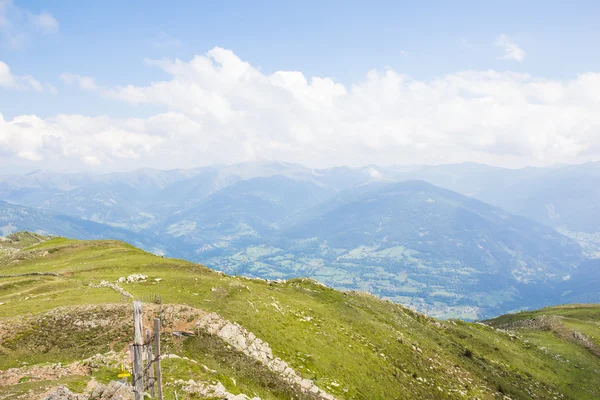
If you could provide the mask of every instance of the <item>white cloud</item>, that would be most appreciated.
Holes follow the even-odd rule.
[[[521,62],[526,58],[526,52],[509,38],[507,35],[503,34],[496,39],[495,44],[498,47],[502,48],[504,51],[504,55],[498,58],[506,60],[511,60]]]
[[[37,32],[48,34],[56,33],[59,29],[59,23],[50,13],[44,12],[36,14],[15,5],[12,0],[0,0],[0,38],[3,45],[8,48],[18,50],[23,49],[31,37]]]
[[[427,80],[416,80],[390,69],[370,71],[362,81],[346,86],[327,78],[308,78],[298,71],[279,71],[266,75],[228,50],[216,48],[189,61],[175,60],[148,61],[149,65],[160,68],[170,75],[168,79],[140,86],[98,88],[106,96],[132,104],[151,104],[164,110],[153,117],[117,119],[64,114],[46,120],[27,115],[0,123],[0,145],[5,160],[38,159],[47,167],[66,165],[73,169],[89,165],[101,165],[105,169],[151,166],[161,168],[189,167],[217,163],[234,163],[258,158],[298,162],[313,166],[384,164],[439,163],[469,161],[508,166],[600,160],[600,73],[589,72],[569,80],[547,80],[520,73],[489,71],[462,71]]]
[[[33,115],[25,115],[16,117],[9,121],[5,121],[0,113],[0,147],[6,153],[11,154],[17,158],[35,161],[44,160],[50,163],[57,162],[67,162],[77,164],[97,165],[103,162],[118,160],[138,160],[143,155],[147,155],[164,141],[162,137],[143,132],[149,129],[147,122],[133,119],[120,121],[113,121],[105,117],[99,117],[91,118],[78,115],[60,115],[48,120],[41,119]]]
[[[37,15],[31,13],[29,17],[31,24],[36,27],[40,30],[45,33],[56,33],[59,29],[59,25],[57,20],[50,14],[46,12],[43,12]]]
[[[64,73],[60,75],[60,79],[64,82],[69,85],[78,85],[81,89],[88,90],[95,90],[98,88],[94,79],[88,76],[84,76],[76,74],[70,73]]]
[[[0,88],[5,88],[21,90],[30,89],[40,92],[44,91],[44,86],[40,82],[29,75],[20,76],[12,74],[10,67],[4,62],[0,61]],[[52,87],[48,85],[48,89],[52,92]]]

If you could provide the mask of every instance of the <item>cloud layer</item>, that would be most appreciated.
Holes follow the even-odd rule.
[[[29,75],[20,76],[12,74],[10,67],[4,62],[0,61],[0,88],[5,88],[21,90],[32,89],[40,92],[44,90],[43,86],[40,82]]]
[[[87,89],[96,89],[105,96],[134,105],[151,104],[164,111],[151,117],[118,119],[65,114],[44,120],[30,114],[6,121],[0,117],[0,160],[32,160],[48,167],[68,167],[76,169],[86,165],[113,169],[147,166],[162,168],[188,167],[217,163],[232,163],[261,158],[297,162],[313,166],[381,164],[438,163],[469,161],[508,166],[600,160],[600,73],[587,73],[567,81],[546,80],[524,74],[492,71],[463,71],[424,81],[413,79],[391,69],[370,71],[363,80],[350,85],[343,85],[329,78],[307,78],[299,71],[281,71],[265,74],[226,49],[216,48],[191,60],[154,60],[146,62],[150,67],[162,69],[170,78],[142,86],[98,87],[92,78],[64,74],[63,79]]]
[[[50,13],[46,12],[36,14],[15,5],[12,0],[0,0],[0,43],[3,47],[15,50],[22,50],[26,45],[30,38],[36,34],[52,34],[58,32],[59,28],[59,23]]]
[[[98,88],[94,79],[90,77],[72,73],[64,73],[60,75],[60,79],[65,83],[69,85],[76,85],[80,88],[84,90],[94,90],[98,89]]]
[[[495,44],[504,50],[504,55],[500,59],[517,61],[520,62],[524,61],[526,56],[526,52],[509,38],[507,35],[501,34],[496,40]]]

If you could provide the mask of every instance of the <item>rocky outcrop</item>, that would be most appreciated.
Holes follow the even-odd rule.
[[[133,389],[129,384],[117,381],[112,381],[107,385],[100,384],[93,380],[92,380],[88,386],[86,393],[82,394],[73,393],[68,389],[62,385],[53,391],[47,394],[43,399],[46,400],[134,400],[134,394]]]
[[[90,374],[91,370],[89,366],[77,362],[64,366],[59,363],[47,365],[36,365],[18,368],[13,368],[6,370],[0,370],[0,386],[10,386],[18,384],[25,379],[29,381],[34,381],[55,380],[76,375],[85,376]]]
[[[102,368],[117,368],[121,365],[129,362],[128,360],[129,356],[127,352],[118,352],[110,351],[103,354],[97,354],[85,359],[80,362],[82,365],[87,366],[93,370],[96,370]]]
[[[87,400],[88,396],[83,394],[73,394],[70,390],[63,386],[59,386],[57,389],[47,395],[43,400]]]
[[[149,278],[145,275],[141,274],[133,274],[126,277],[121,277],[117,279],[118,284],[119,283],[126,283],[130,284],[133,283],[144,282]]]
[[[502,325],[501,328],[506,329],[514,329],[523,328],[540,330],[552,332],[562,339],[576,344],[583,347],[597,356],[600,357],[600,347],[584,334],[568,327],[562,322],[564,317],[552,315],[541,315],[533,318],[516,321],[509,324]]]
[[[117,285],[113,283],[106,281],[102,281],[98,284],[90,284],[89,286],[93,288],[108,288],[112,289],[116,291],[122,295],[129,298],[133,298],[133,295],[123,289]]]
[[[134,400],[134,393],[133,389],[129,384],[121,382],[116,381],[112,381],[107,385],[98,384],[94,387],[93,387],[89,396],[89,400]]]
[[[178,380],[169,385],[181,386],[182,390],[188,393],[198,395],[204,397],[231,400],[260,400],[260,398],[256,397],[251,398],[244,394],[235,395],[227,391],[225,387],[218,381],[215,385],[201,382],[197,382],[193,380],[186,381]]]
[[[226,320],[215,313],[210,313],[201,317],[196,324],[196,327],[203,330],[212,335],[216,335],[238,351],[262,363],[271,371],[276,373],[286,381],[295,386],[301,391],[312,395],[320,399],[327,400],[335,400],[333,396],[319,388],[313,381],[303,378],[295,371],[283,360],[274,356],[268,344],[253,334],[237,324]]]

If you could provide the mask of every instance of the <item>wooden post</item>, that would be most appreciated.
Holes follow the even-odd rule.
[[[143,400],[144,394],[143,369],[143,352],[142,321],[142,303],[139,301],[133,301],[134,321],[134,350],[133,373],[133,383],[135,396],[135,400]]]
[[[152,339],[151,335],[150,330],[146,329],[146,338],[145,342],[146,354],[146,360],[145,371],[147,371],[147,383],[146,387],[149,391],[152,398],[154,398],[155,394],[155,381],[154,366],[151,364],[154,362],[153,351]]]
[[[163,400],[161,371],[160,362],[161,353],[160,350],[160,319],[155,317],[154,322],[154,330],[155,344],[156,362],[155,367],[156,365],[156,376],[157,388],[158,400]]]

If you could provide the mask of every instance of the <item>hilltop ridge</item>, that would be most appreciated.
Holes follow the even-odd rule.
[[[11,384],[0,385],[0,398],[33,398],[61,383],[76,392],[83,392],[90,379],[104,384],[115,378],[131,333],[130,298],[115,290],[112,284],[144,302],[148,318],[159,309],[164,314],[165,352],[164,372],[168,399],[173,398],[174,389],[190,399],[212,386],[222,385],[229,393],[266,399],[289,398],[315,398],[291,378],[292,372],[336,399],[462,399],[531,399],[536,398],[597,399],[600,377],[597,371],[598,355],[583,343],[600,344],[600,307],[596,305],[559,307],[501,317],[483,324],[451,320],[438,320],[365,293],[337,291],[311,280],[270,281],[229,276],[190,262],[156,256],[119,241],[81,241],[55,237],[37,244],[23,243],[17,252],[0,256],[0,380],[16,375]],[[270,366],[270,359],[238,347],[238,335],[251,335],[266,345],[277,363]],[[518,320],[528,320],[552,314],[566,330],[527,323],[508,325]],[[192,329],[197,336],[183,339],[170,335],[171,329]],[[34,367],[44,371],[48,368],[57,372],[46,380],[35,378]],[[58,372],[81,365],[90,367],[80,374],[67,376]],[[281,372],[281,365],[287,365],[291,371]],[[142,274],[143,278],[121,279]],[[575,335],[584,341],[570,340]],[[30,275],[43,272],[50,275]]]

